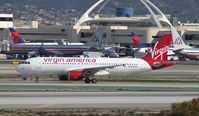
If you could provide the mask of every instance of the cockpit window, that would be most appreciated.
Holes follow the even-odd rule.
[[[22,64],[30,64],[30,62],[23,61],[23,62],[20,63]]]

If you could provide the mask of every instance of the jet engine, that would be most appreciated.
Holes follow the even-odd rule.
[[[83,79],[83,71],[81,70],[71,70],[73,71],[69,71],[69,75],[71,81],[72,79],[74,81]]]
[[[68,74],[69,75],[59,75],[59,80],[70,80],[75,81],[83,79],[83,71],[81,70],[71,70],[73,71],[69,71]]]

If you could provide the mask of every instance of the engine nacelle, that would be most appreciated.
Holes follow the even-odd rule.
[[[83,78],[83,74],[84,74],[82,70],[71,70],[73,71],[69,71],[68,74],[69,75],[59,75],[59,80],[64,80],[62,81],[70,80],[75,81],[84,79]]]
[[[71,81],[72,79],[74,81],[83,79],[83,71],[81,70],[71,70],[73,71],[69,71],[69,75]]]

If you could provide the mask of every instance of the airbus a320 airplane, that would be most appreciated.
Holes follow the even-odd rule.
[[[171,34],[166,34],[161,37],[159,41],[157,41],[155,45],[147,55],[140,59],[132,58],[85,58],[63,57],[41,57],[31,58],[27,60],[21,64],[17,65],[16,70],[21,73],[23,74],[34,75],[58,75],[63,77],[63,76],[69,80],[80,80],[84,79],[85,83],[95,83],[96,81],[96,76],[111,75],[127,75],[138,74],[140,73],[163,68],[168,67],[174,64],[172,61],[168,61],[167,58],[167,51],[168,51],[171,39]]]

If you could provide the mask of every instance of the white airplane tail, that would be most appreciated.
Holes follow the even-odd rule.
[[[175,27],[172,26],[171,29],[173,42],[174,48],[174,50],[179,50],[185,48],[191,48],[191,47],[185,44],[182,38],[177,31]]]
[[[90,39],[86,44],[90,46],[92,47],[90,48],[102,49],[104,47],[103,44],[103,36],[105,32],[103,31],[105,30],[99,29],[97,30],[96,30]]]

